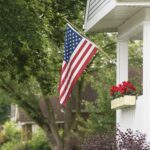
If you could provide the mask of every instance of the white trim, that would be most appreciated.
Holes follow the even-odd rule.
[[[19,120],[18,124],[21,125],[32,124],[36,124],[36,123],[32,121],[28,122],[20,122]]]
[[[117,6],[133,6],[131,7],[136,6],[137,6],[140,7],[138,6],[142,7],[146,7],[150,6],[150,2],[117,2]]]
[[[18,105],[15,105],[15,115],[14,120],[16,123],[19,118],[19,110]]]
[[[85,17],[83,28],[84,29],[86,29],[87,25],[87,23],[88,13],[90,0],[87,0],[86,12]]]
[[[147,8],[143,9],[139,12],[137,13],[129,19],[122,25],[118,28],[119,35],[119,39],[127,40],[130,39],[131,35],[132,37],[134,32],[135,35],[135,31],[137,33],[141,31],[142,31],[142,26],[143,22],[147,21],[148,23],[150,20],[150,15],[149,17],[150,9],[150,8]]]

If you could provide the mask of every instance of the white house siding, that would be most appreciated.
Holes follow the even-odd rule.
[[[143,126],[147,124],[144,124],[144,120],[146,120],[146,117],[144,111],[144,106],[145,108],[144,103],[143,96],[139,96],[137,99],[136,104],[136,106],[123,109],[119,110],[120,111],[119,114],[120,112],[119,116],[120,115],[117,121],[119,121],[116,123],[120,125],[118,126],[123,130],[125,130],[129,128],[135,130],[133,131],[137,130],[143,133],[145,133],[146,132],[143,127]]]
[[[131,129],[134,131],[141,131],[139,132],[143,133],[147,135],[147,140],[150,141],[150,131],[149,126],[150,126],[149,122],[150,118],[148,111],[150,111],[150,109],[147,109],[145,105],[144,97],[143,96],[139,96],[136,102],[136,106],[123,109],[117,111],[119,111],[119,118],[117,118],[117,124],[119,124],[119,128],[124,131],[125,130],[130,128]]]
[[[102,9],[102,7],[104,7],[108,2],[109,1],[111,0],[90,0],[89,5],[88,12],[88,16],[87,21],[91,20],[95,14],[97,14],[100,9]]]

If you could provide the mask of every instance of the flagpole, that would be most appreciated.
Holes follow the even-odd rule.
[[[85,32],[84,32],[79,29],[74,25],[67,19],[65,17],[66,22],[69,24],[75,29],[82,35],[84,35],[84,37],[88,39],[89,41],[89,39],[85,34]]]
[[[81,35],[82,36],[93,43],[89,38],[89,37],[86,36],[85,32],[84,32],[79,29],[74,25],[67,19],[65,17],[66,22],[71,25],[74,29],[78,31]],[[99,47],[95,44],[98,50],[101,51],[102,51]]]
[[[84,32],[79,29],[74,25],[66,18],[64,18],[68,24],[69,24],[75,29],[82,35],[87,39],[90,41],[91,41],[85,34],[85,32]],[[100,52],[104,54],[109,60],[114,60],[109,56],[107,56],[109,55],[96,45],[98,52]]]

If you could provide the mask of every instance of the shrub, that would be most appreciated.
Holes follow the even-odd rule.
[[[34,133],[32,139],[25,142],[24,143],[21,139],[21,132],[13,122],[6,122],[4,125],[3,135],[0,134],[0,143],[2,138],[3,139],[5,136],[5,141],[1,143],[0,148],[0,150],[50,150],[46,137],[44,133],[41,129],[37,130],[38,131]]]
[[[138,131],[134,132],[130,129],[128,129],[124,132],[120,131],[122,130],[117,129],[117,135],[112,132],[107,132],[97,135],[92,135],[84,139],[82,143],[81,144],[81,149],[84,150],[119,150],[150,150],[150,142],[149,144],[146,140],[146,135],[139,132]],[[116,139],[117,136],[117,141]],[[117,144],[117,149],[116,147]]]
[[[0,132],[0,145],[4,143],[6,141],[6,137],[4,133],[1,131]]]
[[[103,132],[102,134],[94,135],[92,135],[84,139],[82,144],[81,145],[81,149],[84,150],[116,150],[115,133],[111,132],[105,132],[105,133]]]
[[[16,124],[10,121],[7,121],[3,126],[3,130],[0,132],[3,133],[3,136],[5,139],[3,143],[1,143],[0,148],[0,150],[22,150],[17,148],[17,147],[21,147],[19,146],[23,144],[20,142],[21,138],[21,133],[19,129],[17,128]]]
[[[14,147],[15,143],[13,142],[6,142],[8,143],[4,143],[0,148],[0,150],[15,150]]]
[[[0,149],[1,150],[32,150],[28,145],[27,143],[19,142],[21,141],[17,141],[13,140],[15,141],[11,141],[4,143]]]
[[[33,134],[32,139],[28,142],[28,146],[29,146],[31,150],[50,150],[49,145],[48,147],[48,143],[46,137],[44,133],[41,129],[37,129],[39,130],[37,132]]]
[[[131,129],[127,129],[127,131],[125,132],[120,131],[122,130],[117,129],[117,140],[118,150],[124,150],[122,149],[127,150],[150,150],[150,142],[149,144],[146,140],[146,135],[141,133],[137,131],[134,133]]]
[[[4,132],[5,136],[8,141],[13,140],[17,140],[21,139],[21,132],[16,126],[16,124],[10,121],[9,121],[5,122],[5,123],[3,127],[4,127]]]

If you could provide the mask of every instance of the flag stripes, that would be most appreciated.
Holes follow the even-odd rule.
[[[75,55],[74,56],[68,64],[68,66],[70,67],[66,68],[67,73],[66,71],[67,78],[64,78],[66,79],[62,81],[62,85],[63,85],[60,91],[60,95],[61,95],[63,88],[66,84],[69,84],[67,83],[71,80],[69,80],[70,74],[71,76],[79,63],[79,61],[82,57],[82,53],[85,51],[82,51],[87,48],[85,46],[83,50],[82,48],[83,47],[79,48],[75,53],[77,54]],[[65,80],[65,84],[64,82]]]
[[[72,66],[73,69],[73,62],[75,66],[75,61],[78,61],[78,60],[81,56],[84,51],[83,51],[86,47],[84,49],[84,47],[87,42],[87,41],[83,39],[80,43],[76,49],[76,52],[75,50],[71,57],[66,69],[63,67],[62,77],[61,80],[64,80],[67,73],[68,74],[67,70],[68,72]],[[78,55],[78,59],[76,60],[76,59]],[[66,64],[65,65],[66,67]]]
[[[82,40],[80,40],[77,46],[73,52],[72,53],[68,62],[67,62],[64,60],[63,62],[61,76],[59,88],[60,102],[61,104],[66,105],[66,103],[70,96],[74,86],[76,83],[78,79],[81,75],[92,58],[96,53],[96,48],[95,44],[94,44],[83,37],[82,36]]]
[[[72,91],[78,79],[81,75],[92,58],[96,53],[96,45],[91,42],[82,36],[74,29],[68,24],[67,27],[67,29],[65,37],[65,41],[64,58],[62,66],[61,76],[59,86],[60,103],[64,105],[65,106],[67,101],[70,97]]]

